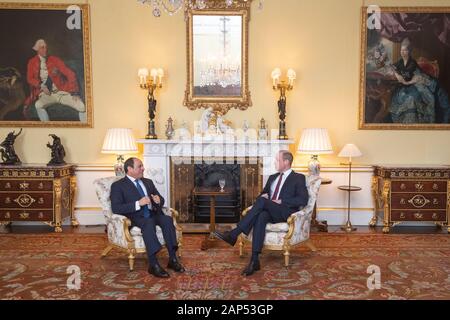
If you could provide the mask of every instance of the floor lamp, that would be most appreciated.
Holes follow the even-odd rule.
[[[362,156],[362,154],[356,145],[352,144],[346,144],[338,155],[338,157],[349,157],[349,178],[348,185],[343,186],[339,186],[338,189],[348,192],[348,202],[347,221],[345,225],[340,228],[347,232],[355,231],[357,229],[352,226],[350,219],[351,199],[351,191],[360,191],[361,189],[360,187],[352,186],[351,183],[352,158],[358,157]]]

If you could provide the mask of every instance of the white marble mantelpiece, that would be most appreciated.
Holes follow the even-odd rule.
[[[171,161],[177,161],[183,158],[187,158],[194,157],[195,161],[207,160],[208,161],[214,160],[221,161],[224,159],[240,159],[249,158],[255,161],[259,160],[262,164],[263,174],[263,183],[265,183],[269,175],[275,173],[274,162],[274,156],[280,150],[289,150],[289,146],[295,142],[291,140],[236,140],[219,137],[208,139],[180,140],[159,140],[141,139],[136,142],[144,146],[143,157],[145,169],[145,176],[153,180],[157,188],[161,194],[166,200],[166,205],[171,207],[170,198],[170,173]]]

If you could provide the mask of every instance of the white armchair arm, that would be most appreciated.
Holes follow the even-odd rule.
[[[177,231],[181,232],[182,230],[182,228],[178,225],[179,213],[178,211],[172,208],[167,207],[163,207],[162,210],[164,214],[173,218],[174,225]]]
[[[310,227],[311,215],[312,211],[302,210],[294,213],[290,216],[288,220],[289,230],[285,238],[292,245],[305,241],[309,239],[310,231]]]
[[[104,211],[105,218],[107,227],[108,238],[110,242],[114,244],[123,248],[128,248],[128,243],[133,241],[132,237],[130,233],[129,228],[131,225],[131,221],[126,217],[122,215],[114,214],[110,211]]]

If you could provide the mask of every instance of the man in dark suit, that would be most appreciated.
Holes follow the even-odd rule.
[[[125,216],[131,220],[133,226],[137,226],[141,229],[148,257],[149,265],[148,272],[158,277],[165,278],[170,276],[160,265],[156,257],[157,253],[162,247],[156,236],[156,225],[160,226],[162,230],[164,239],[169,253],[169,261],[167,267],[177,272],[185,272],[184,268],[177,259],[176,252],[178,248],[175,228],[171,217],[164,215],[162,208],[164,204],[164,199],[160,194],[150,179],[143,178],[144,169],[142,161],[136,158],[130,158],[125,161],[124,168],[126,175],[124,178],[113,183],[111,187],[111,199],[112,211],[116,214],[120,214]]]
[[[276,155],[275,162],[275,166],[278,173],[270,176],[262,192],[257,198],[253,206],[237,225],[235,229],[222,233],[216,232],[215,236],[234,246],[241,232],[248,235],[253,228],[252,253],[249,265],[242,272],[242,274],[248,276],[260,269],[259,255],[264,245],[265,231],[267,223],[277,223],[286,222],[291,214],[297,211],[302,207],[306,205],[308,201],[308,192],[306,186],[304,175],[294,172],[291,168],[293,160],[293,156],[290,152],[282,150]]]

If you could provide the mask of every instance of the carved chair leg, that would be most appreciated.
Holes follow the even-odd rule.
[[[242,235],[239,238],[239,256],[242,257],[243,257],[243,253],[244,243],[245,245],[244,241],[245,241]]]
[[[289,250],[290,249],[286,248],[283,254],[284,256],[284,266],[287,268],[289,266],[290,254]]]
[[[182,245],[183,237],[182,230],[178,225],[177,228],[177,242],[178,248],[177,253],[179,258],[181,258],[182,254],[182,249],[183,243]]]
[[[177,249],[178,258],[181,258],[182,256],[182,244],[180,241],[178,244],[178,251]]]
[[[106,257],[108,254],[113,248],[113,246],[112,245],[108,245],[103,251],[101,257],[102,258]]]
[[[129,262],[129,270],[132,271],[134,270],[135,252],[135,250],[133,249],[129,249],[129,258],[128,256]]]
[[[307,240],[305,244],[306,244],[306,245],[311,251],[316,252],[317,250],[317,249],[314,245],[310,240]]]

